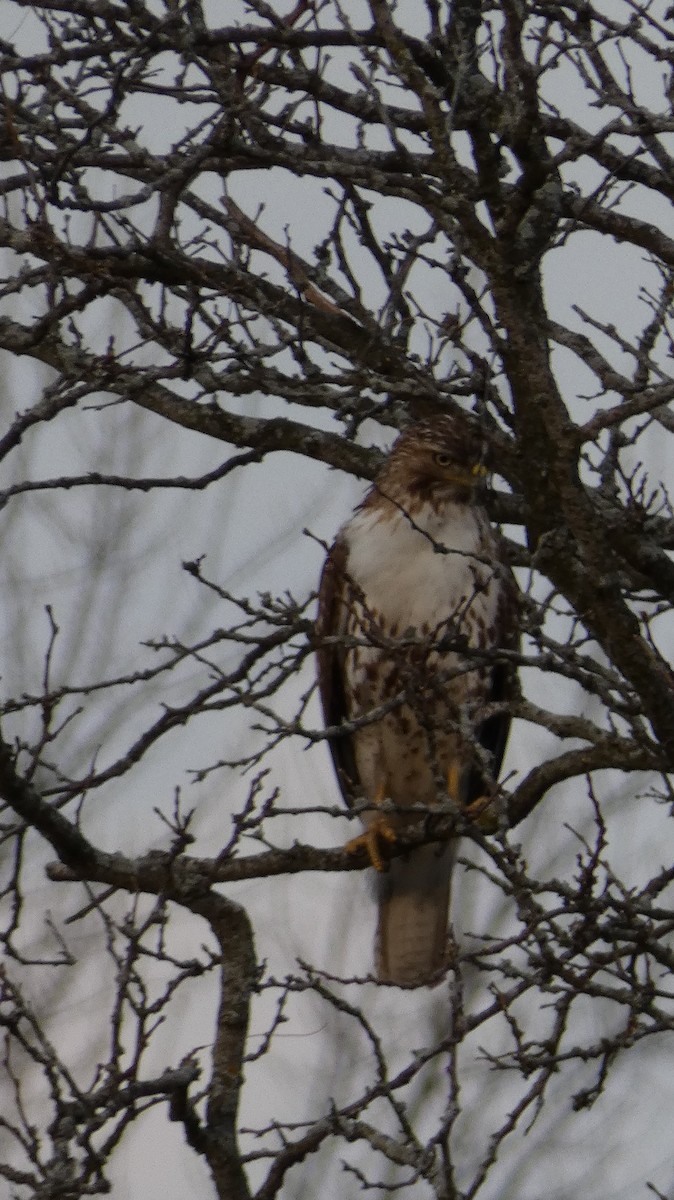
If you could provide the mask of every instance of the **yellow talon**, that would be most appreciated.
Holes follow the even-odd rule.
[[[498,827],[498,817],[493,806],[494,796],[482,795],[465,807],[464,814],[469,820],[474,821],[483,832],[488,833],[495,833]]]
[[[383,872],[385,868],[385,863],[380,848],[380,840],[394,843],[397,839],[396,833],[387,817],[380,813],[369,825],[363,833],[352,839],[345,846],[346,853],[356,853],[365,847],[372,866],[378,871]]]

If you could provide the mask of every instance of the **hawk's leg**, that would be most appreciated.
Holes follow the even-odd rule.
[[[393,844],[397,839],[397,835],[386,813],[378,813],[368,824],[367,828],[363,833],[352,839],[346,844],[345,849],[348,853],[355,853],[365,847],[371,864],[377,871],[383,872],[386,868],[381,848],[382,840]],[[386,797],[386,787],[383,783],[378,786],[373,802],[376,807],[381,807]]]
[[[450,798],[458,805],[461,803],[461,779],[463,767],[460,759],[456,758],[451,761],[448,771],[447,778],[447,791]]]

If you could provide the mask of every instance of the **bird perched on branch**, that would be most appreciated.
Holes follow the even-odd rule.
[[[406,986],[432,982],[447,964],[446,952],[450,879],[457,841],[425,845],[387,861],[387,847],[439,808],[478,814],[493,799],[510,723],[506,704],[514,679],[512,667],[498,658],[498,650],[516,647],[518,639],[513,578],[500,557],[499,541],[481,501],[487,472],[483,445],[464,416],[444,414],[407,429],[395,443],[367,496],[341,530],[327,558],[320,585],[317,628],[319,684],[326,725],[337,728],[329,742],[340,787],[348,806],[361,806],[365,832],[349,846],[365,845],[378,875],[378,923],[376,969],[379,979]]]

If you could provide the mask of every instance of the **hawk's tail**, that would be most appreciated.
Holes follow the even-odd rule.
[[[381,981],[411,986],[429,983],[438,972],[447,965],[447,932],[451,873],[456,854],[456,842],[440,846],[424,846],[414,850],[407,856],[392,861],[388,872],[377,879],[379,912],[376,948],[376,974]]]

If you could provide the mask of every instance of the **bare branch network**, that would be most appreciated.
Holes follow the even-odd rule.
[[[5,593],[0,741],[3,1093],[0,1114],[0,1173],[17,1197],[74,1198],[111,1191],[128,1140],[161,1112],[166,1145],[204,1167],[200,1194],[235,1200],[373,1193],[454,1200],[507,1195],[569,1197],[571,1175],[543,1183],[547,1141],[592,1114],[622,1142],[640,1135],[614,1122],[612,1085],[674,1033],[670,774],[674,768],[672,638],[674,515],[667,488],[673,417],[674,31],[666,0],[452,0],[205,4],[199,0],[1,0],[0,342],[6,381],[0,447]],[[501,652],[519,671],[511,749],[490,833],[446,804],[390,853],[462,834],[465,929],[456,918],[453,965],[440,986],[422,995],[374,985],[367,961],[349,959],[353,914],[334,912],[324,955],[304,949],[331,877],[348,890],[368,861],[343,849],[346,817],[329,773],[313,681],[315,583],[324,548],[346,511],[284,527],[268,499],[291,454],[295,498],[322,464],[325,499],[338,471],[371,480],[396,429],[439,411],[464,412],[488,442],[496,476],[489,503],[520,585],[521,650]],[[65,607],[50,600],[60,578],[49,540],[85,547],[87,589],[72,580]],[[106,991],[74,1035],[57,1021],[70,993],[76,1018],[87,968]],[[648,1148],[629,1180],[633,1195],[672,1193]],[[286,574],[270,585],[255,536],[262,512]],[[277,880],[304,885],[304,924],[285,920]],[[620,1189],[599,1172],[584,1191],[606,1199]],[[226,538],[235,539],[248,573],[227,568]],[[35,594],[12,591],[17,553]],[[285,1029],[304,1039],[290,1077]],[[105,572],[132,564],[112,592]]]

